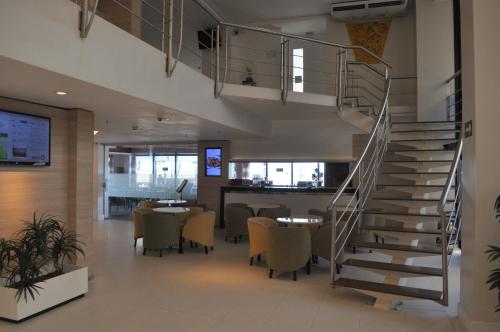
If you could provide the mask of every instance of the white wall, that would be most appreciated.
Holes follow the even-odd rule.
[[[445,80],[454,74],[454,69],[453,0],[443,0],[439,1],[431,0],[418,0],[416,2],[417,67],[418,83],[418,121],[437,121],[446,120],[446,105],[447,87],[445,84]]]
[[[495,221],[493,207],[496,199],[500,193],[500,156],[498,144],[500,140],[500,114],[499,110],[500,100],[500,65],[498,65],[498,55],[500,51],[500,21],[497,16],[500,11],[500,2],[496,0],[461,0],[461,6],[463,107],[463,117],[464,123],[471,120],[473,124],[473,136],[464,139],[463,164],[463,208],[461,286],[459,314],[468,332],[500,331],[500,313],[494,313],[494,309],[498,302],[498,290],[489,291],[486,281],[490,270],[499,267],[499,261],[488,263],[485,251],[488,245],[500,246],[500,222]]]
[[[250,160],[266,159],[305,160],[352,160],[352,135],[362,133],[360,130],[352,126],[336,116],[330,118],[299,120],[287,120],[273,121],[272,134],[271,138],[259,139],[251,139],[233,140],[231,144],[231,159]],[[305,107],[304,112],[308,112]]]
[[[237,72],[244,71],[247,65],[253,69],[258,86],[279,88],[280,62],[280,37],[245,31],[240,31],[238,35],[231,37],[231,56],[245,61],[235,60],[231,61],[231,68],[230,83],[240,83],[246,76]],[[393,65],[392,76],[416,75],[416,55],[415,12],[412,4],[409,10],[408,14],[402,17],[393,18],[384,51],[383,58]],[[333,94],[336,68],[336,48],[300,41],[293,38],[290,42],[290,49],[304,47],[304,65],[305,69],[304,78],[304,91],[325,94]],[[262,27],[287,32],[290,27],[298,24],[306,29],[310,26],[313,31],[302,31],[302,36],[307,32],[308,37],[349,45],[351,44],[345,23],[333,21],[328,14],[323,16],[303,17],[262,22],[251,24]],[[391,105],[416,105],[416,81],[413,79],[393,81]],[[292,33],[299,33],[295,29]],[[241,46],[253,49],[242,48]]]

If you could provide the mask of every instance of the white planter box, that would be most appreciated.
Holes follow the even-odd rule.
[[[29,295],[26,303],[23,295],[18,303],[16,296],[16,289],[4,287],[0,287],[0,318],[6,320],[18,322],[63,303],[88,293],[88,268],[69,265],[64,267],[65,273],[59,276],[51,278],[37,284],[42,288],[38,290],[40,294],[36,294],[34,301]]]

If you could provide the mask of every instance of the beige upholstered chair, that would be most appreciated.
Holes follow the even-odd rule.
[[[136,208],[138,209],[134,209],[133,213],[134,227],[134,248],[136,247],[137,243],[137,239],[142,238],[144,233],[144,215],[149,213],[149,214],[154,212],[149,208]]]
[[[224,212],[225,228],[225,241],[229,237],[234,237],[234,243],[237,243],[238,237],[248,234],[247,220],[253,216],[249,208],[237,207],[226,207]]]
[[[332,223],[325,225],[312,234],[311,243],[312,241],[312,252],[313,260],[317,261],[317,257],[320,257],[329,261],[331,261],[332,231]],[[345,234],[342,234],[339,239],[337,243],[337,249],[345,240]],[[345,222],[341,222],[337,227],[337,235],[341,232],[343,227],[345,226]],[[338,257],[338,261],[342,262],[344,258],[344,254],[345,253],[341,252]],[[341,265],[337,265],[337,271],[340,273],[339,269]]]
[[[293,279],[297,280],[296,271],[302,267],[307,266],[307,273],[310,274],[311,242],[311,238],[309,230],[302,227],[290,228],[271,226],[267,228],[268,232],[268,243],[267,264],[269,268],[269,278],[272,278],[274,272],[278,273],[289,272],[293,271]]]
[[[214,239],[214,235],[215,217],[216,215],[214,211],[208,211],[206,212],[198,213],[190,218],[186,223],[183,229],[182,233],[184,238],[192,242],[198,243],[204,246],[206,255],[208,252],[208,246],[213,250]]]
[[[180,230],[181,228],[179,223],[175,217],[170,215],[153,212],[153,213],[143,215],[144,221],[143,254],[144,256],[148,250],[156,250],[160,251],[160,258],[162,255],[162,250],[173,246],[179,242],[180,236]]]
[[[179,222],[183,225],[192,217],[196,215],[204,212],[204,209],[201,207],[193,206],[187,208],[191,209],[187,212],[181,213],[177,213],[175,216]]]
[[[289,208],[283,207],[280,207],[276,208],[270,208],[266,209],[262,212],[261,217],[265,217],[270,218],[275,220],[280,217],[290,217],[291,213],[291,209]]]
[[[273,219],[262,217],[254,217],[248,219],[249,250],[250,265],[253,265],[253,260],[256,255],[259,261],[260,261],[261,254],[267,253],[268,243],[267,236],[267,228],[270,226],[278,226],[278,223]]]

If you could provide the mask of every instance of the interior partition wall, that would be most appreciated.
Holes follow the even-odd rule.
[[[104,166],[105,170],[104,187],[104,210],[105,217],[130,214],[133,208],[138,205],[141,200],[179,199],[181,195],[175,191],[184,178],[189,181],[182,193],[182,198],[193,201],[197,199],[197,182],[198,156],[196,152],[196,147],[174,147],[155,145],[148,146],[106,146],[104,150]]]

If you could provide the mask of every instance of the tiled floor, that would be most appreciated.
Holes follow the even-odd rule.
[[[290,275],[284,275],[276,279],[268,279],[266,265],[248,266],[247,243],[235,244],[222,242],[222,234],[218,230],[215,251],[206,256],[201,249],[187,249],[183,256],[173,252],[160,258],[153,255],[143,257],[140,241],[136,251],[132,245],[132,222],[123,220],[109,221],[95,223],[96,268],[95,276],[85,297],[18,325],[0,322],[0,331],[44,332],[73,331],[146,331],[236,331],[288,331],[389,332],[396,331],[441,332],[462,331],[456,316],[457,294],[451,294],[452,303],[448,309],[427,301],[405,302],[400,311],[384,311],[373,308],[369,297],[347,289],[333,289],[328,286],[328,265],[314,266],[311,276],[299,272],[298,282],[293,282]],[[458,288],[457,272],[453,271],[451,281],[452,287]]]

